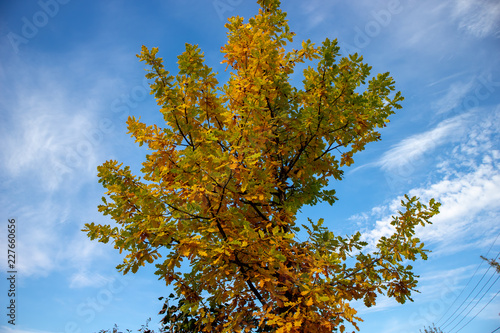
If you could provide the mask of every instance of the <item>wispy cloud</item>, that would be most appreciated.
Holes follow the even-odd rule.
[[[85,134],[90,132],[97,122],[98,116],[98,99],[102,99],[100,95],[88,95],[83,100],[77,97],[77,92],[70,90],[71,83],[66,82],[65,78],[57,75],[49,69],[38,71],[31,67],[30,74],[20,78],[16,88],[16,94],[7,99],[2,105],[5,121],[2,125],[0,138],[4,144],[2,151],[3,170],[12,178],[29,175],[37,178],[41,187],[47,190],[56,190],[61,184],[64,174],[73,173],[73,180],[81,180],[94,174],[99,147],[88,144]],[[29,77],[35,78],[31,83]],[[29,73],[21,72],[20,76]]]
[[[331,20],[332,18],[331,9],[336,5],[336,1],[326,2],[315,0],[309,1],[300,3],[301,13],[307,15],[307,24],[303,25],[309,29],[313,29],[317,26],[322,23],[326,20]]]
[[[451,281],[451,285],[457,285],[462,280],[470,278],[474,273],[478,265],[466,265],[468,266],[459,267],[452,269],[443,270],[441,269],[433,269],[425,272],[423,276],[418,280],[424,284],[428,284],[422,288],[422,291],[427,291],[421,293],[430,296],[438,290],[426,288],[436,288],[436,283],[443,282],[449,283]]]
[[[442,145],[451,141],[455,140],[462,135],[465,129],[465,125],[470,117],[470,115],[459,115],[449,119],[445,120],[432,129],[426,132],[414,135],[402,141],[385,153],[382,156],[375,164],[383,170],[387,172],[399,172],[399,170],[405,169],[413,164],[425,154],[429,154]]]
[[[110,278],[107,278],[100,274],[91,273],[87,270],[83,269],[78,272],[73,274],[70,279],[70,283],[69,287],[72,288],[94,287],[98,287],[102,286],[110,280]]]
[[[430,187],[417,189],[410,191],[410,194],[425,198],[435,197],[439,199],[442,204],[439,215],[434,218],[434,226],[425,230],[424,234],[426,238],[432,241],[444,242],[452,244],[455,242],[457,237],[477,235],[478,231],[474,231],[481,222],[475,221],[477,217],[487,211],[491,211],[494,217],[500,217],[500,208],[498,203],[500,202],[500,174],[493,164],[494,163],[482,163],[475,171],[468,173],[463,173],[457,178],[443,180],[431,185]],[[483,215],[484,222],[491,223],[495,221]],[[493,233],[496,228],[494,223],[491,230]],[[483,231],[485,226],[479,230]]]
[[[53,333],[53,332],[38,330],[26,329],[28,330],[24,329],[13,328],[9,326],[1,326],[1,331],[5,333]]]
[[[88,207],[84,209],[75,209],[71,212],[69,202],[63,199],[54,197],[30,203],[9,204],[4,198],[1,202],[6,211],[15,218],[18,225],[17,235],[18,239],[17,244],[20,259],[15,267],[26,277],[40,277],[47,276],[55,271],[71,275],[69,284],[75,288],[98,283],[94,280],[87,282],[83,280],[84,275],[95,276],[94,272],[90,271],[96,258],[104,259],[108,257],[109,253],[105,253],[104,247],[96,242],[89,242],[87,237],[79,231],[81,227],[80,218],[75,219],[72,215],[78,212],[91,220],[93,207]],[[1,262],[0,267],[6,269],[6,262]],[[68,233],[68,226],[73,230]]]
[[[377,297],[375,306],[367,307],[364,305],[363,301],[357,301],[353,304],[358,304],[354,307],[359,309],[359,315],[363,315],[376,312],[385,311],[388,309],[399,306],[400,304],[392,298],[390,298],[384,295],[382,295]]]
[[[465,123],[461,116],[442,123],[432,130],[407,139],[383,156],[379,164],[385,171],[391,172],[395,165],[401,165],[419,157],[426,151],[448,142],[447,149],[432,161],[438,164],[438,170],[432,176],[435,180],[425,185],[411,190],[408,194],[418,196],[424,201],[435,198],[442,203],[439,215],[434,218],[433,225],[419,231],[420,237],[435,244],[438,253],[447,254],[458,252],[470,247],[480,247],[485,245],[484,240],[495,235],[500,228],[498,221],[500,217],[500,153],[498,145],[498,138],[500,131],[497,126],[500,116],[500,107],[483,116],[482,121]],[[390,215],[394,214],[401,198],[397,198],[388,204],[377,207],[366,213],[353,217],[354,220],[376,220],[375,224],[364,236],[372,245],[382,236],[387,236],[393,232]],[[467,131],[462,127],[468,123]],[[477,241],[480,237],[483,242]]]
[[[95,175],[97,162],[102,159],[107,140],[94,134],[101,129],[103,120],[108,120],[108,132],[99,134],[111,135],[113,126],[111,120],[119,116],[112,112],[112,101],[122,94],[128,92],[123,79],[117,79],[113,67],[128,68],[134,56],[124,57],[119,48],[109,47],[105,50],[91,46],[85,49],[76,49],[66,54],[37,54],[30,57],[6,57],[0,67],[0,84],[5,86],[4,95],[0,103],[0,114],[2,118],[0,125],[0,139],[3,143],[0,166],[9,177],[18,178],[27,176],[36,178],[39,187],[52,192],[70,181],[72,190]],[[113,59],[111,64],[103,63],[103,59]],[[97,51],[89,52],[89,48]]]
[[[64,212],[57,208],[48,200],[43,200],[29,204],[14,204],[1,200],[8,214],[16,218],[16,222],[18,226],[17,233],[17,251],[20,259],[17,264],[17,269],[22,272],[26,277],[35,276],[45,276],[57,267],[57,255],[62,243],[59,238],[57,227],[63,220],[64,216]],[[1,263],[3,268],[7,263]],[[15,193],[14,196],[11,200],[15,200]],[[59,208],[63,208],[62,204]]]
[[[452,9],[453,18],[458,22],[458,28],[478,38],[483,38],[496,33],[500,32],[500,2],[493,0],[457,0],[453,2]]]
[[[437,114],[441,114],[446,113],[460,106],[467,95],[471,90],[473,86],[472,82],[465,83],[459,82],[455,82],[450,85],[446,94],[440,98],[433,104],[433,108],[437,111]]]
[[[460,73],[455,73],[451,75],[445,76],[447,77],[442,77],[435,81],[428,84],[429,88],[430,87],[443,82],[449,81],[458,77],[462,76],[467,72],[458,72]],[[453,87],[453,84],[452,85]]]
[[[82,198],[79,192],[83,187],[95,182],[96,166],[105,158],[109,140],[113,131],[94,133],[103,118],[119,117],[110,111],[112,99],[126,91],[107,69],[89,63],[98,62],[89,51],[65,55],[69,60],[62,62],[45,54],[37,54],[41,61],[25,58],[7,59],[1,68],[0,84],[5,86],[5,95],[0,102],[0,139],[2,143],[0,169],[2,176],[1,188],[9,189],[0,195],[0,202],[9,215],[18,218],[20,225],[18,242],[20,259],[18,269],[27,277],[46,276],[56,271],[71,275],[69,283],[73,287],[83,287],[96,283],[87,277],[93,274],[89,269],[92,261],[102,253],[102,248],[91,242],[80,232],[82,215],[90,220],[95,212],[95,207],[81,207]],[[109,49],[109,56],[113,59],[113,51]],[[124,60],[117,56],[117,63]],[[68,225],[73,227],[69,232]]]
[[[500,3],[495,0],[450,0],[442,1],[420,0],[410,10],[405,12],[403,24],[391,32],[398,48],[411,50],[419,57],[413,61],[422,61],[426,57],[433,57],[443,63],[448,63],[458,58],[464,53],[472,52],[474,38],[500,37]],[[470,64],[465,70],[472,71],[478,67],[478,64]],[[463,38],[465,34],[473,38]]]
[[[65,263],[70,267],[71,275],[69,278],[69,288],[100,287],[109,281],[110,277],[101,274],[97,272],[95,262],[98,257],[101,261],[111,255],[111,252],[105,252],[108,251],[112,251],[111,247],[106,248],[101,244],[94,242],[90,242],[85,234],[81,232],[79,232],[72,236],[71,246],[66,245],[64,249],[64,253],[61,257],[61,262]]]
[[[82,133],[86,124],[90,124],[91,115],[81,109],[76,109],[74,114],[69,115],[65,111],[72,108],[71,104],[61,105],[54,105],[58,98],[42,90],[32,95],[30,99],[21,99],[11,107],[19,112],[12,115],[10,130],[4,131],[1,139],[4,143],[3,155],[4,166],[8,174],[14,177],[27,174],[35,175],[41,180],[41,184],[45,189],[54,190],[60,185],[64,174],[69,172],[76,166],[89,175],[94,172],[89,169],[96,163],[96,151],[91,149],[85,150],[85,162],[79,166],[80,160],[70,160],[72,152],[84,138],[79,138],[75,133]]]

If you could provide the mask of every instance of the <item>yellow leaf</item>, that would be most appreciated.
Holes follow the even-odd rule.
[[[317,298],[319,299],[319,300],[323,302],[329,301],[329,297],[327,296],[321,296]]]
[[[181,255],[185,256],[189,256],[190,252],[190,249],[189,248],[184,246],[184,248],[183,246],[180,250]]]

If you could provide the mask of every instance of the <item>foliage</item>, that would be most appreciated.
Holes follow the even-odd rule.
[[[151,319],[148,319],[145,325],[141,325],[143,326],[138,330],[136,331],[143,333],[155,333],[155,331],[148,328],[148,325]],[[124,332],[119,330],[118,326],[115,324],[112,330],[101,330],[97,333],[124,333]],[[132,333],[133,331],[127,328],[126,333]],[[161,330],[157,333],[163,333]]]
[[[169,285],[173,284],[178,304],[164,307],[168,323],[186,331],[194,329],[206,332],[272,331],[277,332],[332,332],[335,328],[344,331],[346,321],[355,326],[360,320],[350,302],[362,299],[367,306],[375,305],[377,296],[384,293],[402,303],[409,300],[418,283],[406,260],[426,259],[426,251],[415,233],[415,226],[430,223],[429,219],[438,212],[439,204],[432,199],[427,206],[407,196],[402,201],[403,210],[391,221],[395,234],[380,239],[374,251],[368,252],[359,232],[347,237],[335,235],[323,226],[323,219],[300,225],[296,215],[304,205],[314,205],[322,201],[333,204],[337,199],[328,182],[343,179],[342,167],[352,165],[354,154],[364,149],[368,143],[381,140],[377,129],[383,127],[403,99],[388,72],[370,78],[370,68],[357,53],[341,58],[337,41],[326,39],[320,47],[307,40],[299,50],[286,51],[284,46],[294,38],[278,0],[259,0],[260,12],[246,23],[241,17],[232,17],[227,24],[228,41],[222,49],[224,60],[231,72],[229,82],[220,86],[212,69],[205,65],[203,54],[197,46],[186,44],[186,50],[178,58],[179,73],[173,76],[164,67],[157,48],[148,49],[144,45],[138,57],[151,68],[146,77],[154,81],[150,84],[166,123],[163,128],[154,125],[148,126],[132,116],[127,122],[129,131],[140,145],[146,144],[150,150],[142,167],[143,178],[133,175],[129,167],[110,159],[98,168],[99,181],[108,191],[99,210],[117,222],[117,226],[86,224],[85,231],[91,239],[106,243],[111,239],[116,249],[127,253],[119,269],[125,274],[149,263],[156,263],[156,274]],[[303,71],[303,86],[299,89],[289,83],[294,67],[306,61],[313,63]],[[298,236],[300,229],[309,236],[302,242]]]
[[[490,259],[483,257],[485,256],[480,256],[481,258],[482,259],[488,262],[490,266],[494,268],[497,272],[498,273],[500,273],[500,263],[495,259]]]
[[[423,332],[421,331],[423,330],[418,330],[422,333],[444,333],[439,327],[437,327],[433,324],[432,326],[426,327],[425,327]]]
[[[170,294],[159,314],[165,314],[161,322],[163,325],[163,330],[166,332],[187,333],[196,332],[201,332],[206,328],[206,324],[204,324],[196,314],[192,314],[191,312],[183,311],[183,308],[186,303],[186,299],[183,297]],[[223,309],[224,305],[222,304],[211,305],[209,309],[204,310],[216,318],[219,312]],[[170,305],[168,299],[177,301],[176,304]],[[218,323],[213,323],[214,327]],[[162,300],[163,296],[158,299]]]

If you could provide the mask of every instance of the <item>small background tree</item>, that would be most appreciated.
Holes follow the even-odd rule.
[[[445,333],[438,327],[436,327],[433,323],[432,326],[426,327],[424,327],[424,331],[420,330],[418,330],[422,333]]]

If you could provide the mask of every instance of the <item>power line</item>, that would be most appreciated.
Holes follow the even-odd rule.
[[[500,274],[494,282],[483,295],[469,311],[450,331],[450,332],[464,320],[469,314],[477,305],[488,292],[491,288],[498,280],[500,278]],[[481,310],[475,315],[464,325],[457,331],[456,330],[457,333],[473,320],[479,313],[483,311],[486,306],[490,304],[493,299],[500,293],[500,289]]]
[[[493,333],[499,330],[500,328],[499,326],[498,328],[491,332],[492,333]]]
[[[482,309],[464,325],[457,331],[457,333],[463,328],[469,324],[472,320],[488,306],[491,302],[500,292],[500,290],[499,290]],[[498,328],[492,332],[492,333],[500,329],[500,327]]]
[[[479,302],[486,294],[497,281],[500,277],[500,274],[495,281],[493,283],[481,297],[480,299],[476,301],[476,303],[458,323],[452,328],[449,330],[452,330],[460,324],[474,308],[475,307],[476,307]],[[490,281],[495,275],[495,273],[494,273],[477,293],[474,297],[460,313],[453,321],[457,319],[471,304],[478,296],[484,288],[488,285]]]
[[[481,262],[477,267],[475,271],[465,286],[460,293],[455,299],[453,302],[443,315],[438,319],[436,323],[439,323],[442,319],[448,312],[453,306],[460,297],[474,277],[479,269],[483,263],[483,261],[481,261]],[[454,316],[454,314],[458,311],[460,307],[458,307],[447,319],[442,325],[446,324],[446,323],[450,318]]]
[[[455,299],[442,316],[438,319],[436,323],[438,324],[453,306],[460,297],[465,290],[476,274],[481,265],[482,265],[484,261],[481,261],[479,265],[477,267],[475,271],[465,286],[460,293]],[[498,233],[495,239],[492,243],[485,257],[487,257],[489,253],[495,244],[497,240],[500,235],[500,233]],[[446,324],[446,323],[450,318],[454,316],[455,313],[459,310],[460,306],[459,306],[442,325]],[[463,304],[466,300],[464,300]]]
[[[469,298],[475,290],[479,285],[486,275],[491,268],[491,266],[488,267],[488,268],[481,278],[476,284],[472,290],[468,295],[462,302],[454,312],[441,326],[444,328],[452,324],[467,308],[473,300],[471,300],[467,306],[450,322],[446,324],[455,314],[464,304]],[[500,251],[495,258],[494,260],[496,260],[500,255]],[[485,285],[491,280],[491,276],[488,281]],[[481,292],[479,290],[478,294]]]

